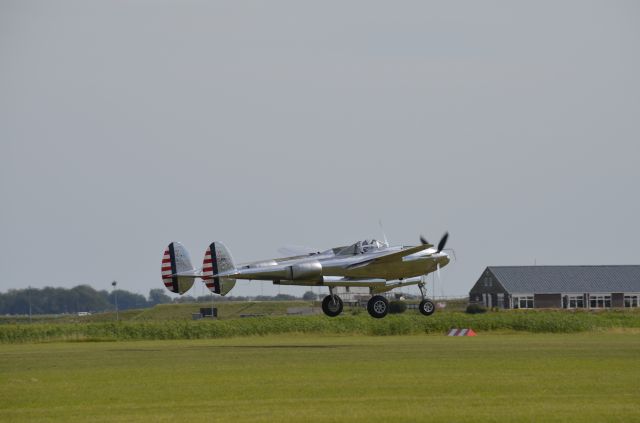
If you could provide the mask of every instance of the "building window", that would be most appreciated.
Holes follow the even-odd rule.
[[[488,276],[484,278],[484,287],[490,288],[492,285],[492,281],[491,277]]]
[[[584,308],[584,297],[581,295],[577,295],[575,296],[569,296],[568,303],[568,308]]]
[[[590,295],[589,301],[590,303],[590,308],[611,308],[611,295]]]
[[[625,295],[624,298],[624,307],[639,307],[639,305],[640,295]]]
[[[519,308],[523,309],[530,308],[534,308],[534,297],[532,296],[514,296],[513,299],[513,308],[517,309]]]

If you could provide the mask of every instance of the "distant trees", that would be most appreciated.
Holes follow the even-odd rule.
[[[302,298],[303,300],[308,301],[312,301],[317,299],[317,295],[312,291],[307,291],[303,294]]]
[[[109,304],[115,308],[115,297],[117,292],[117,296],[118,308],[121,310],[134,309],[145,308],[150,306],[147,300],[143,295],[129,292],[124,290],[113,290],[109,295]]]
[[[153,306],[158,304],[162,304],[171,303],[172,299],[166,294],[164,289],[159,288],[157,289],[151,289],[149,293],[149,298],[148,302]]]
[[[0,293],[0,314],[29,314],[30,310],[32,314],[56,314],[86,312],[100,312],[115,309],[115,302],[114,293],[103,290],[98,291],[88,285],[80,285],[70,289],[49,287],[41,288],[14,289],[4,293]],[[141,295],[118,289],[118,304],[120,309],[149,307],[147,299]]]
[[[84,311],[101,311],[109,309],[108,294],[106,291],[98,291],[87,285],[80,285],[71,289],[47,287],[40,289],[32,288],[17,290],[10,290],[6,293],[0,295],[0,314],[29,314],[30,310],[32,314],[50,314],[73,313]]]
[[[272,297],[264,296],[259,296],[255,297],[255,300],[260,301],[287,301],[298,300],[301,298],[292,295],[284,294],[278,294]]]
[[[196,298],[193,297],[188,295],[183,295],[179,297],[178,297],[173,300],[174,303],[191,303],[196,302]]]
[[[108,294],[106,290],[98,291],[87,285],[80,285],[71,289],[67,295],[70,296],[72,301],[75,301],[75,312],[99,310],[105,310],[109,308]],[[61,290],[60,295],[63,299],[65,295],[64,290]]]
[[[50,287],[40,288],[14,289],[0,294],[0,315],[15,314],[19,315],[34,314],[57,314],[87,312],[103,312],[115,309],[115,301],[116,291],[96,290],[88,285],[79,285],[71,289]],[[140,294],[118,289],[117,294],[118,308],[122,310],[151,307],[160,304],[172,303],[209,302],[213,301],[211,295],[200,296],[196,298],[186,295],[174,298],[168,296],[162,288],[149,290],[148,298]],[[214,301],[284,301],[297,300],[301,298],[285,294],[279,294],[273,297],[268,296],[246,297],[241,296],[233,297],[225,297],[215,296]],[[305,296],[313,292],[308,291]]]

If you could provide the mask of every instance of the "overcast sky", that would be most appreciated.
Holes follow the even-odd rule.
[[[444,269],[436,294],[465,295],[487,265],[574,264],[640,264],[640,4],[635,1],[436,2],[422,1],[195,1],[191,0],[71,1],[0,0],[0,289],[87,284],[106,290],[115,279],[121,288],[147,295],[150,288],[161,287],[160,260],[167,243],[181,240],[198,264],[211,240],[225,242],[237,262],[277,256],[277,248],[291,243],[322,249],[381,236],[377,220],[382,219],[390,242],[417,245],[420,233],[435,242],[448,229],[458,260]],[[306,288],[277,288],[268,283],[242,281],[231,295],[302,293]],[[201,295],[206,291],[199,281],[190,294]]]

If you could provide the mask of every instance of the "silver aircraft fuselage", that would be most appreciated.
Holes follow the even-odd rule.
[[[279,258],[243,264],[226,272],[217,273],[217,276],[221,278],[259,280],[270,280],[277,284],[313,286],[368,286],[372,288],[397,287],[400,282],[402,286],[417,284],[418,280],[406,281],[435,271],[451,262],[448,254],[437,250],[430,245],[423,245],[415,247],[391,246],[373,240],[359,242],[348,247],[339,247],[320,252],[297,256]]]
[[[197,278],[201,278],[212,292],[225,296],[233,288],[237,280],[268,280],[276,284],[310,286],[328,286],[330,293],[322,302],[323,313],[335,317],[342,312],[342,301],[334,291],[335,287],[368,287],[371,295],[367,308],[370,315],[377,318],[385,317],[389,309],[389,301],[379,294],[404,286],[417,285],[423,298],[418,308],[423,315],[431,315],[435,309],[434,303],[426,297],[426,287],[422,276],[437,270],[450,262],[449,255],[442,250],[449,236],[446,232],[436,248],[421,237],[422,246],[390,246],[377,240],[359,241],[349,246],[337,247],[324,251],[235,265],[230,253],[224,244],[217,242],[211,243],[205,252],[202,268],[193,267],[187,250],[179,242],[172,242],[165,250],[162,261],[162,279],[166,288],[175,293],[182,294],[189,290]]]

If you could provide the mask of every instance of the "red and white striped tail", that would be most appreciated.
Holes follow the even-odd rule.
[[[477,336],[477,335],[472,329],[468,328],[453,328],[448,332],[447,336]]]
[[[213,250],[215,253],[215,243],[212,243],[206,250],[203,262],[202,273],[202,278],[206,285],[208,289],[215,293],[219,293],[220,290],[219,285],[219,278],[214,278],[213,275],[218,273],[216,268],[214,272],[214,266],[218,267],[216,262],[214,265],[214,260],[212,256],[212,247],[214,247]]]
[[[227,277],[218,277],[217,275],[224,272],[228,272],[234,270],[234,263],[229,251],[221,242],[212,242],[207,249],[203,260],[202,273],[202,278],[209,289],[213,292],[225,296],[235,285],[235,280]]]
[[[174,293],[182,294],[189,290],[193,284],[195,278],[199,276],[196,269],[192,267],[188,252],[180,242],[171,242],[164,251],[161,267],[161,275],[164,286],[170,291]]]
[[[169,245],[165,250],[163,255],[161,271],[162,276],[162,280],[166,288],[173,292],[177,292],[177,277],[170,276],[175,273],[175,269],[172,269],[172,264],[170,248]]]

